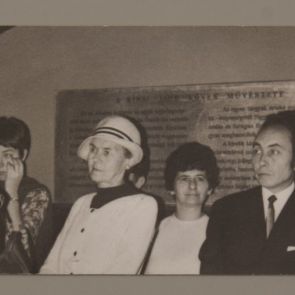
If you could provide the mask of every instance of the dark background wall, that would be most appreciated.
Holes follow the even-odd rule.
[[[295,80],[295,28],[273,27],[269,28],[241,27],[15,27],[0,34],[0,91],[1,115],[14,115],[26,121],[32,130],[33,144],[28,164],[30,174],[46,184],[54,192],[54,146],[55,124],[55,99],[58,92],[63,89],[93,89],[98,88],[144,86],[232,82],[285,80]]]

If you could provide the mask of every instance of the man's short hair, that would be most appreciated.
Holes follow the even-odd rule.
[[[174,188],[174,184],[177,173],[196,169],[198,170],[205,171],[210,188],[214,190],[219,182],[219,170],[216,158],[214,153],[210,147],[197,142],[190,142],[182,145],[172,152],[167,159],[166,164],[164,175],[165,179],[165,185],[167,190],[172,191]]]
[[[257,134],[259,134],[261,131],[269,128],[278,126],[286,128],[290,133],[291,137],[292,146],[293,154],[293,159],[295,159],[295,111],[290,110],[292,111],[284,111],[272,114],[266,116],[265,120],[261,126]]]
[[[2,116],[0,119],[0,145],[7,147],[11,147],[16,149],[20,152],[20,156],[24,156],[24,150],[30,151],[31,141],[31,137],[29,128],[24,121],[21,120],[14,117],[8,117]]]

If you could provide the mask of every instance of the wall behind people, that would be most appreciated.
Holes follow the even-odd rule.
[[[27,122],[31,129],[33,141],[31,155],[28,160],[31,174],[54,190],[54,146],[55,124],[55,104],[56,94],[62,89],[91,89],[115,87],[126,87],[229,82],[283,80],[295,80],[295,28],[245,28],[239,27],[231,28],[165,27],[161,28],[149,27],[46,27],[15,27],[0,35],[0,91],[1,115],[13,115]]]

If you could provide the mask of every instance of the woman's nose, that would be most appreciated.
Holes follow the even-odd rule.
[[[196,179],[192,178],[194,179],[190,179],[189,182],[189,188],[191,189],[195,189],[197,187],[197,183]]]
[[[102,153],[98,150],[96,150],[93,155],[93,159],[96,163],[97,162],[101,161],[102,157]]]

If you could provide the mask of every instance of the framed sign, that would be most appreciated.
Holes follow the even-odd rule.
[[[224,84],[190,85],[155,87],[99,89],[65,90],[60,92],[57,97],[55,185],[56,189],[55,200],[59,202],[72,203],[80,196],[95,189],[88,177],[87,164],[77,157],[77,148],[84,138],[90,135],[95,125],[104,117],[113,114],[127,115],[139,121],[146,130],[148,143],[150,150],[150,171],[144,190],[162,197],[168,205],[172,205],[174,201],[165,189],[163,175],[166,157],[180,144],[190,141],[198,141],[211,147],[216,155],[220,169],[220,184],[209,201],[209,206],[216,199],[233,192],[254,186],[256,181],[253,175],[251,163],[251,148],[254,137],[265,116],[270,113],[284,110],[295,109],[295,81],[281,81],[279,82],[263,82]]]

